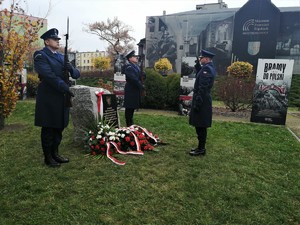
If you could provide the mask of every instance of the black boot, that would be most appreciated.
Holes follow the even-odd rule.
[[[60,163],[59,163],[53,159],[51,152],[51,149],[49,148],[43,148],[44,157],[44,161],[47,166],[52,167],[59,167],[60,165]]]
[[[58,152],[58,145],[57,147],[53,147],[52,150],[52,157],[56,162],[61,163],[68,163],[69,161],[69,159],[59,155]]]
[[[206,149],[203,148],[201,149],[198,148],[193,150],[189,153],[191,156],[204,156],[206,153]]]

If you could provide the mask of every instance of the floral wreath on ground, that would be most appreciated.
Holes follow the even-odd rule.
[[[90,154],[96,156],[96,155],[108,157],[111,161],[118,165],[125,165],[125,162],[120,161],[113,156],[114,153],[117,153],[125,155],[129,154],[138,155],[144,155],[144,151],[158,151],[154,148],[159,142],[158,136],[151,133],[147,129],[137,125],[133,125],[129,127],[114,128],[114,127],[109,125],[102,121],[100,121],[95,128],[88,131],[85,139],[87,148]]]

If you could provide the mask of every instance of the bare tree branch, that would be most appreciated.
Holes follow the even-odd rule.
[[[128,48],[132,48],[133,44],[129,43],[135,41],[135,39],[134,38],[130,36],[129,32],[133,31],[132,27],[129,26],[120,21],[117,17],[116,17],[112,20],[108,18],[106,22],[101,21],[89,24],[86,24],[86,26],[83,30],[88,33],[93,34],[98,36],[100,40],[102,40],[108,42],[109,46],[107,50],[110,54],[118,54],[122,52],[124,53]]]

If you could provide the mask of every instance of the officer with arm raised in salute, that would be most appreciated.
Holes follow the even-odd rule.
[[[58,148],[61,142],[63,129],[67,127],[69,120],[69,107],[66,106],[65,95],[68,94],[74,96],[72,92],[70,91],[69,86],[64,80],[64,56],[56,51],[59,49],[59,40],[61,39],[58,35],[58,30],[54,28],[44,33],[41,37],[44,41],[45,47],[41,50],[34,52],[34,67],[39,76],[40,81],[37,92],[35,114],[35,126],[41,126],[41,141],[44,157],[45,164],[51,167],[59,167],[61,163],[66,163],[70,160],[58,154]],[[77,69],[73,68],[71,64],[67,61],[66,68],[69,72],[72,78],[76,79],[80,77],[80,73]]]
[[[206,151],[205,145],[206,145],[207,132],[207,128],[211,127],[212,121],[212,103],[211,90],[213,86],[216,74],[216,71],[213,65],[212,60],[215,54],[205,50],[201,50],[201,55],[199,56],[199,60],[202,67],[197,74],[194,86],[192,103],[191,108],[189,120],[190,125],[194,126],[196,130],[198,141],[198,147],[191,150],[189,154],[192,156],[201,156],[205,155]]]

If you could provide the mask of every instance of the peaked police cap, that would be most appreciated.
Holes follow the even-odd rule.
[[[40,38],[45,40],[50,39],[56,39],[60,40],[61,39],[58,35],[58,30],[55,28],[53,28],[47,31],[42,35],[41,36]]]
[[[205,50],[201,50],[201,53],[199,57],[205,57],[212,58],[216,55],[213,53]]]
[[[135,51],[133,50],[134,51],[130,51],[126,56],[127,60],[132,57],[137,56],[136,54],[135,56]]]

